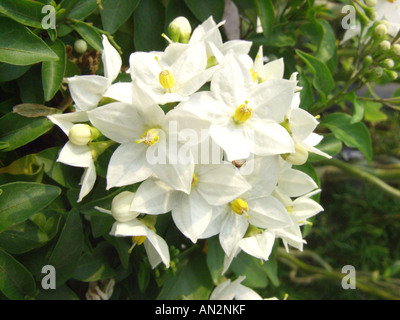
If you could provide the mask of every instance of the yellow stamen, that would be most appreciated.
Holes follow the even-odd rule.
[[[141,139],[136,140],[136,144],[143,143],[150,146],[158,142],[159,138],[159,131],[156,129],[153,128],[146,131],[142,134]]]
[[[239,198],[237,198],[231,203],[231,207],[234,212],[239,215],[243,215],[244,213],[249,219],[249,215],[247,214],[248,210],[249,210],[248,205],[245,201]]]
[[[252,69],[250,69],[250,72],[252,76],[254,82],[257,80],[258,76],[258,72],[256,72]]]
[[[128,253],[131,253],[135,246],[137,245],[141,245],[146,240],[146,236],[132,236],[132,238],[131,239],[133,244],[132,245],[128,251]]]
[[[235,122],[239,123],[243,123],[247,121],[252,115],[252,111],[254,111],[249,107],[248,106],[248,101],[245,101],[245,103],[236,108],[234,117]]]
[[[291,136],[292,136],[292,133],[290,128],[289,119],[285,117],[284,121],[279,124],[284,127]]]
[[[191,187],[194,187],[197,183],[198,179],[196,175],[194,173],[192,179],[191,183]]]
[[[171,72],[169,70],[165,69],[164,69],[159,60],[158,57],[155,57],[155,58],[159,65],[162,70],[159,75],[159,81],[163,88],[167,89],[170,93],[171,91],[171,90],[175,85],[176,83],[175,78]]]

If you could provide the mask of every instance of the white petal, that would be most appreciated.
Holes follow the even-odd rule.
[[[168,246],[164,239],[151,230],[148,230],[147,237],[144,243],[145,248],[151,265],[153,270],[160,262],[163,262],[167,268],[169,268],[170,262],[170,256]]]
[[[131,83],[129,82],[117,82],[119,83],[112,84],[103,95],[106,97],[122,102],[129,104],[133,103],[132,102],[132,92]]]
[[[249,223],[245,215],[238,215],[231,210],[226,216],[221,228],[219,236],[220,243],[226,255],[229,256],[232,254],[236,246],[246,233]]]
[[[153,178],[149,178],[141,183],[135,194],[131,207],[132,212],[133,211],[150,214],[162,214],[171,211],[177,204],[179,200],[181,193],[176,191],[163,181]]]
[[[104,74],[106,78],[108,78],[110,83],[114,81],[117,77],[120,71],[122,65],[122,61],[120,56],[118,52],[110,43],[105,35],[103,35],[103,39],[102,43],[104,49],[102,53],[102,59],[104,67]]]
[[[254,199],[247,199],[247,202],[249,209],[248,213],[250,217],[249,220],[250,224],[260,228],[280,228],[288,226],[292,224],[292,220],[291,220],[289,215],[282,203],[272,196],[263,197]]]
[[[220,231],[226,214],[231,212],[231,210],[229,205],[223,205],[221,206],[213,206],[212,209],[212,218],[209,223],[205,231],[201,234],[200,239],[206,239],[218,234]]]
[[[90,150],[87,145],[81,146],[76,145],[69,141],[64,145],[58,157],[57,161],[71,166],[79,167],[83,167],[85,168],[90,166],[93,162],[92,155]]]
[[[261,81],[267,81],[273,79],[282,79],[284,74],[284,63],[283,58],[282,58],[270,62],[264,65],[260,72],[258,76],[263,80]]]
[[[235,299],[238,300],[263,300],[261,296],[253,290],[249,288],[242,285],[239,285],[237,289],[236,290]]]
[[[272,251],[273,246],[275,241],[275,234],[271,231],[265,231],[254,236],[243,238],[239,243],[240,248],[245,252],[250,255],[258,259],[267,260]]]
[[[114,102],[88,112],[89,118],[93,125],[103,133],[107,137],[114,141],[121,143],[132,141],[136,141],[148,129],[140,118],[138,109],[134,108],[132,105],[120,102]]]
[[[71,96],[77,107],[80,111],[84,111],[92,109],[96,107],[101,99],[104,93],[109,86],[109,82],[107,78],[101,76],[93,75],[85,75],[83,76],[76,76],[68,79],[68,84]]]
[[[235,296],[235,287],[238,287],[239,283],[233,286],[232,285],[230,278],[216,287],[211,294],[209,298],[209,300],[232,300]]]
[[[134,219],[127,222],[115,222],[109,235],[118,236],[116,237],[121,236],[123,237],[128,236],[132,237],[133,236],[145,236],[147,237],[149,230],[145,225],[145,224],[137,219]]]
[[[203,172],[197,175],[198,181],[195,187],[205,200],[211,205],[223,205],[235,199],[250,189],[251,187],[243,177],[239,175],[233,166],[229,165],[207,165],[203,166],[198,166],[198,170],[202,168]]]
[[[207,227],[211,219],[212,215],[212,209],[210,205],[196,192],[192,191],[190,195],[182,194],[181,200],[172,211],[172,216],[176,226],[180,231],[194,243],[196,243],[198,239]]]
[[[75,124],[73,123],[85,122],[89,120],[87,114],[87,112],[83,111],[77,111],[79,112],[75,112],[60,114],[55,114],[48,116],[47,117],[47,118],[61,129],[68,136],[70,128]]]
[[[84,173],[83,176],[81,189],[79,194],[79,198],[77,202],[80,202],[92,189],[94,185],[96,179],[96,175],[95,166],[92,160],[92,163],[86,168]]]
[[[147,161],[146,157],[147,145],[141,143],[137,145],[134,141],[133,143],[125,143],[120,145],[114,152],[110,160],[107,173],[107,190],[113,187],[129,185],[145,180],[152,174],[151,168]]]
[[[292,109],[289,121],[290,129],[293,135],[299,140],[303,140],[309,136],[314,130],[318,126],[318,121],[311,114],[304,110],[300,108]]]
[[[278,187],[280,191],[287,195],[291,197],[297,197],[305,194],[319,187],[312,178],[306,174],[298,170],[292,169],[288,169],[290,170],[285,170],[281,172],[278,183]]]
[[[322,206],[315,201],[309,198],[305,197],[299,197],[293,201],[293,204],[292,215],[295,216],[296,220],[300,222],[301,221],[303,222],[309,218],[315,215],[324,210]]]

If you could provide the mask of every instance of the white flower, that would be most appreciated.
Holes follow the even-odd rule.
[[[225,164],[218,165],[196,165],[192,181],[192,185],[190,194],[175,190],[162,181],[151,178],[143,182],[138,189],[132,204],[132,210],[149,214],[161,214],[172,210],[172,217],[175,224],[180,231],[194,243],[204,232],[211,220],[213,213],[213,207],[225,205],[248,190],[250,186],[243,177],[237,174],[233,166]]]
[[[248,158],[252,153],[263,156],[294,152],[294,143],[288,132],[280,124],[290,107],[294,92],[296,82],[282,79],[274,79],[255,86],[249,69],[231,53],[225,57],[222,67],[214,73],[211,83],[211,91],[199,92],[191,96],[189,100],[181,103],[178,107],[197,116],[202,120],[210,120],[210,136],[226,153],[229,161]]]
[[[303,245],[307,242],[302,238],[301,226],[310,223],[306,220],[324,210],[322,206],[310,198],[312,196],[320,192],[322,190],[318,189],[317,190],[299,197],[293,200],[288,196],[276,190],[274,191],[273,195],[281,201],[286,208],[293,223],[289,227],[274,229],[273,231],[277,238],[281,238],[287,251],[289,251],[288,244],[296,248],[301,251],[303,250]]]
[[[268,157],[258,158],[248,161],[245,165],[254,167],[252,174],[245,176],[246,180],[253,188],[241,194],[228,203],[222,206],[213,208],[213,219],[202,237],[208,237],[218,233],[221,245],[226,255],[231,255],[237,245],[245,235],[250,225],[264,229],[285,227],[291,224],[291,220],[284,206],[276,199],[270,195],[274,189],[278,179],[279,167],[278,157]],[[269,253],[265,252],[262,256],[268,259]],[[245,169],[245,166],[240,169]]]
[[[167,103],[186,100],[191,95],[202,87],[209,80],[215,69],[206,69],[207,63],[207,57],[204,43],[197,43],[187,47],[183,52],[174,49],[174,47],[167,47],[164,53],[156,52],[135,52],[130,57],[130,69],[132,80],[138,79],[139,81],[143,82],[153,98],[158,104],[163,105]]]
[[[69,141],[64,146],[60,152],[57,161],[65,164],[71,166],[85,168],[80,184],[81,184],[81,189],[79,194],[78,203],[90,192],[94,185],[96,179],[96,175],[92,149],[86,144],[91,140],[86,134],[87,132],[80,127],[76,130],[77,123],[82,123],[88,121],[88,118],[86,112],[72,112],[74,113],[60,114],[55,114],[48,117],[48,119],[61,128],[68,137],[71,133],[75,133]],[[79,135],[83,130],[84,138]],[[79,144],[76,144],[77,140]]]
[[[174,188],[189,193],[194,166],[193,161],[181,161],[181,159],[170,159],[169,142],[173,137],[168,131],[169,120],[161,109],[136,81],[132,81],[132,90],[135,97],[133,105],[120,102],[112,103],[90,111],[88,115],[92,123],[107,137],[120,144],[111,157],[107,173],[107,189],[118,186],[130,185],[145,180],[153,174],[157,175],[160,179],[168,183]]]
[[[78,111],[86,111],[95,108],[103,97],[108,97],[123,101],[127,99],[131,100],[130,90],[118,90],[117,96],[107,91],[111,86],[112,82],[116,79],[120,71],[122,63],[121,57],[117,51],[109,42],[106,36],[104,34],[102,39],[103,46],[102,59],[104,67],[104,76],[94,75],[84,75],[68,78],[68,84],[71,95]],[[121,97],[121,92],[127,92],[129,98],[122,98],[126,95],[124,93]],[[122,84],[126,88],[126,84]],[[118,83],[117,86],[122,85]],[[115,86],[112,90],[114,92]]]
[[[241,276],[232,282],[229,278],[217,286],[210,295],[209,300],[234,300],[232,299],[241,300],[264,300],[261,296],[253,290],[241,284],[245,280],[246,276]]]
[[[118,237],[124,237],[128,236],[133,237],[133,241],[135,241],[139,245],[143,244],[145,248],[150,263],[153,269],[160,263],[163,262],[168,269],[170,262],[170,257],[169,253],[168,246],[164,239],[156,234],[154,230],[150,229],[145,223],[138,219],[134,219],[126,222],[120,222],[116,221],[113,225],[110,235]]]

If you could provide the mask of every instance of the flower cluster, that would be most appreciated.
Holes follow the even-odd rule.
[[[119,54],[104,35],[102,58],[105,76],[93,75],[68,78],[69,89],[75,104],[76,112],[48,116],[70,138],[60,153],[58,161],[68,165],[85,168],[78,202],[90,192],[96,180],[95,159],[109,146],[117,144],[107,167],[107,189],[138,184],[136,192],[125,191],[114,197],[110,210],[96,208],[112,215],[116,221],[111,231],[114,236],[132,237],[134,245],[144,245],[153,269],[161,262],[168,267],[170,263],[168,244],[155,232],[156,215],[171,213],[174,224],[192,243],[217,235],[226,256],[225,271],[240,250],[261,260],[268,260],[275,240],[281,238],[287,250],[291,246],[301,250],[305,242],[300,227],[323,209],[311,196],[321,191],[311,177],[292,166],[306,163],[309,152],[330,157],[315,147],[323,137],[313,132],[318,124],[317,118],[300,108],[300,91],[295,74],[284,80],[284,63],[282,59],[265,63],[262,46],[254,60],[248,55],[252,42],[237,40],[223,42],[219,29],[220,25],[209,18],[191,33],[187,24],[181,18],[174,22],[170,32],[185,32],[183,36],[170,35],[174,42],[167,37],[169,44],[163,52],[133,52],[130,57],[131,82],[115,82],[122,65]]]

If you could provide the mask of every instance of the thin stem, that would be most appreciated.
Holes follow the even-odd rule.
[[[360,179],[377,187],[381,190],[388,195],[400,200],[400,190],[397,189],[391,186],[372,174],[363,170],[359,167],[354,166],[347,163],[343,161],[336,159],[331,159],[327,160],[323,160],[319,162],[319,164],[326,165],[331,165],[341,169]]]

